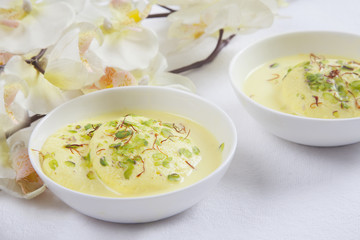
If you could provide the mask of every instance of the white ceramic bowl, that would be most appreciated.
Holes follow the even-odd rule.
[[[71,207],[88,216],[108,221],[126,223],[136,223],[154,221],[171,216],[187,209],[199,201],[211,190],[224,174],[229,166],[235,152],[237,141],[237,136],[234,124],[224,111],[213,104],[196,95],[177,90],[160,87],[127,87],[104,90],[79,97],[60,106],[47,115],[36,127],[31,136],[29,144],[29,152],[31,162],[38,174],[52,192]],[[158,195],[130,198],[118,198],[102,197],[85,194],[68,189],[56,183],[44,174],[40,165],[38,154],[30,149],[40,149],[47,137],[61,127],[79,120],[111,112],[129,109],[145,109],[163,111],[181,115],[199,123],[213,133],[220,144],[224,141],[223,160],[220,166],[208,176],[196,183],[185,188],[175,191]]]
[[[360,36],[347,33],[319,31],[311,31],[307,32],[296,32],[283,34],[269,37],[255,43],[236,54],[231,63],[229,71],[232,85],[238,97],[251,116],[261,124],[267,130],[277,136],[290,141],[302,144],[314,146],[337,146],[360,142],[360,135],[357,129],[360,124],[360,118],[342,119],[319,119],[296,116],[284,113],[267,108],[248,97],[243,91],[243,84],[249,73],[257,67],[267,62],[280,57],[298,54],[307,54],[312,53],[319,54],[340,56],[353,59],[360,59]]]

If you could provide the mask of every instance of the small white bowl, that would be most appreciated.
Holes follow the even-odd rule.
[[[239,52],[232,60],[229,71],[232,85],[238,97],[251,116],[270,132],[279,137],[297,143],[314,146],[338,146],[355,143],[360,141],[360,135],[357,129],[360,124],[360,118],[336,119],[322,119],[303,117],[280,112],[266,107],[254,101],[243,92],[243,85],[249,73],[259,66],[274,59],[281,57],[299,54],[307,54],[312,53],[319,54],[340,56],[352,59],[360,59],[360,35],[338,32],[316,31],[309,31],[307,32],[296,32],[283,34],[270,37],[259,41]]]
[[[110,89],[96,92],[79,97],[56,108],[43,119],[35,128],[31,136],[29,144],[29,153],[31,162],[35,170],[50,190],[68,205],[84,214],[101,220],[125,223],[136,223],[154,221],[171,216],[187,209],[202,199],[215,185],[222,177],[228,168],[235,152],[237,141],[236,129],[232,121],[224,111],[201,97],[182,91],[161,87],[136,86]],[[44,174],[40,165],[38,154],[30,149],[40,149],[47,138],[56,130],[68,124],[84,119],[111,112],[126,110],[140,110],[144,109],[162,111],[180,115],[199,123],[213,133],[220,144],[224,141],[223,160],[220,166],[207,177],[185,188],[167,193],[143,197],[125,198],[115,198],[90,195],[71,190],[56,183]]]

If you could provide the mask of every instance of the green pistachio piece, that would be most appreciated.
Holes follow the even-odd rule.
[[[269,66],[271,68],[275,68],[279,66],[279,64],[278,63],[274,63]]]
[[[86,140],[91,140],[92,137],[88,135],[81,135],[82,138]]]
[[[180,148],[178,151],[180,155],[183,155],[187,158],[191,158],[192,156],[192,154],[188,149],[184,148]]]
[[[167,128],[164,128],[162,129],[160,134],[165,138],[167,138],[173,135],[171,131]]]
[[[351,88],[358,90],[360,90],[360,80],[356,80],[358,81],[354,81],[349,84]]]
[[[342,69],[352,71],[354,70],[354,68],[348,65],[344,65],[343,64]]]
[[[154,166],[158,166],[162,165],[162,162],[160,161],[155,161],[154,164]]]
[[[192,150],[195,155],[199,155],[200,154],[200,150],[197,146],[193,146],[192,149]]]
[[[150,119],[146,121],[143,121],[140,123],[146,126],[149,127],[155,124],[157,122],[155,120],[151,119]]]
[[[89,171],[87,174],[87,178],[91,180],[92,180],[96,178],[95,173],[93,171]]]
[[[84,128],[86,130],[90,129],[91,127],[92,129],[92,124],[89,123],[85,125]]]
[[[173,160],[171,159],[173,158],[169,157],[167,158],[162,162],[162,166],[168,168],[170,167],[170,162]]]
[[[166,158],[166,155],[162,153],[154,153],[152,156],[153,160],[155,161],[159,161]]]
[[[105,156],[104,156],[100,158],[100,164],[103,166],[108,166],[108,162],[106,160]]]
[[[89,168],[93,166],[92,165],[90,157],[90,151],[86,156],[82,156],[82,159],[85,161],[81,164],[84,166]]]
[[[224,143],[222,143],[221,145],[220,143],[219,150],[222,152],[224,148]]]
[[[347,91],[343,85],[339,85],[337,88],[337,90],[339,94],[342,98],[347,98]]]
[[[77,133],[77,131],[75,130],[68,130],[68,132],[73,133]]]
[[[53,159],[50,161],[49,162],[49,167],[54,170],[56,170],[57,166],[58,168],[58,164],[57,160]]]
[[[173,128],[173,124],[171,123],[164,123],[161,125],[169,128]]]
[[[137,135],[134,139],[133,137],[132,144],[134,144],[134,147],[138,148],[147,146],[148,145],[148,141],[146,139],[142,138],[141,137]]]
[[[69,167],[75,167],[75,163],[71,161],[65,161],[65,165]]]
[[[130,130],[122,130],[117,132],[116,131],[115,136],[116,138],[121,139],[125,138],[132,134],[132,131]]]
[[[162,166],[168,168],[170,167],[169,162],[165,161],[163,161]]]
[[[126,171],[125,169],[124,174],[125,179],[129,179],[132,174],[134,168],[134,164],[129,163],[125,165],[127,165]]]
[[[180,175],[176,173],[173,173],[167,176],[167,177],[169,181],[175,182],[179,182],[181,179]]]
[[[109,147],[112,148],[116,148],[116,149],[122,146],[122,144],[120,141],[119,143],[115,143],[110,145]]]
[[[110,121],[108,125],[112,127],[117,127],[118,123],[118,121],[116,120],[112,120],[114,121]]]
[[[330,93],[328,92],[324,92],[322,95],[322,96],[324,99],[325,100],[333,104],[337,104],[339,102],[337,98],[336,100],[336,97]]]

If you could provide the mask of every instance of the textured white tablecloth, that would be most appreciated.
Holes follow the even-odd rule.
[[[199,70],[193,71],[187,74],[197,84],[198,94],[222,107],[235,122],[238,132],[238,145],[237,152],[229,170],[222,180],[206,198],[190,209],[173,217],[161,221],[145,224],[117,224],[100,221],[80,214],[63,203],[49,191],[32,200],[17,199],[0,192],[0,240],[17,239],[136,239],[238,239],[251,240],[255,239],[338,240],[360,240],[360,144],[334,148],[319,148],[302,146],[282,140],[264,131],[245,111],[238,101],[229,83],[228,65],[235,53],[259,38],[279,33],[298,30],[335,30],[360,33],[360,0],[288,0],[289,6],[280,10],[281,17],[276,19],[272,27],[248,35],[238,36],[224,49],[215,61]]]

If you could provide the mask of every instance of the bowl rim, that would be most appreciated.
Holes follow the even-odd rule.
[[[83,95],[70,100],[58,106],[51,111],[43,118],[39,122],[34,128],[30,136],[28,147],[28,152],[30,159],[30,161],[36,171],[40,176],[40,178],[44,178],[64,191],[67,191],[82,197],[86,197],[94,199],[99,199],[113,201],[121,200],[122,201],[136,201],[159,198],[180,193],[196,186],[211,178],[212,178],[220,172],[226,169],[231,162],[235,154],[237,146],[237,131],[234,122],[226,112],[214,103],[198,95],[182,90],[160,86],[127,86],[125,87],[104,89]],[[52,115],[60,109],[64,108],[68,105],[72,104],[82,98],[92,97],[93,95],[106,94],[106,92],[129,91],[138,91],[146,89],[145,91],[168,91],[183,95],[200,101],[210,106],[227,119],[229,127],[233,130],[233,135],[231,141],[232,145],[226,158],[224,158],[218,167],[208,175],[189,185],[178,189],[167,192],[151,195],[132,197],[111,197],[94,195],[80,192],[63,186],[53,180],[44,173],[41,167],[35,164],[37,160],[32,157],[31,150],[31,143],[32,143],[36,133],[41,127],[43,123]],[[44,183],[46,185],[45,180]]]
[[[345,118],[331,119],[319,118],[296,115],[279,111],[265,106],[257,102],[248,96],[243,92],[242,87],[236,85],[235,80],[232,73],[235,67],[236,63],[240,56],[250,49],[255,47],[259,44],[279,38],[284,37],[300,35],[323,34],[331,34],[346,35],[352,37],[356,37],[360,39],[360,35],[352,32],[337,31],[321,30],[303,30],[299,31],[291,31],[280,33],[270,35],[257,40],[254,42],[248,45],[235,54],[231,60],[228,72],[230,79],[231,84],[234,90],[241,95],[242,98],[247,101],[266,111],[270,112],[273,114],[277,114],[284,117],[288,117],[306,121],[327,122],[332,122],[336,123],[346,121],[344,122],[358,121],[360,120],[360,116],[358,117]]]

